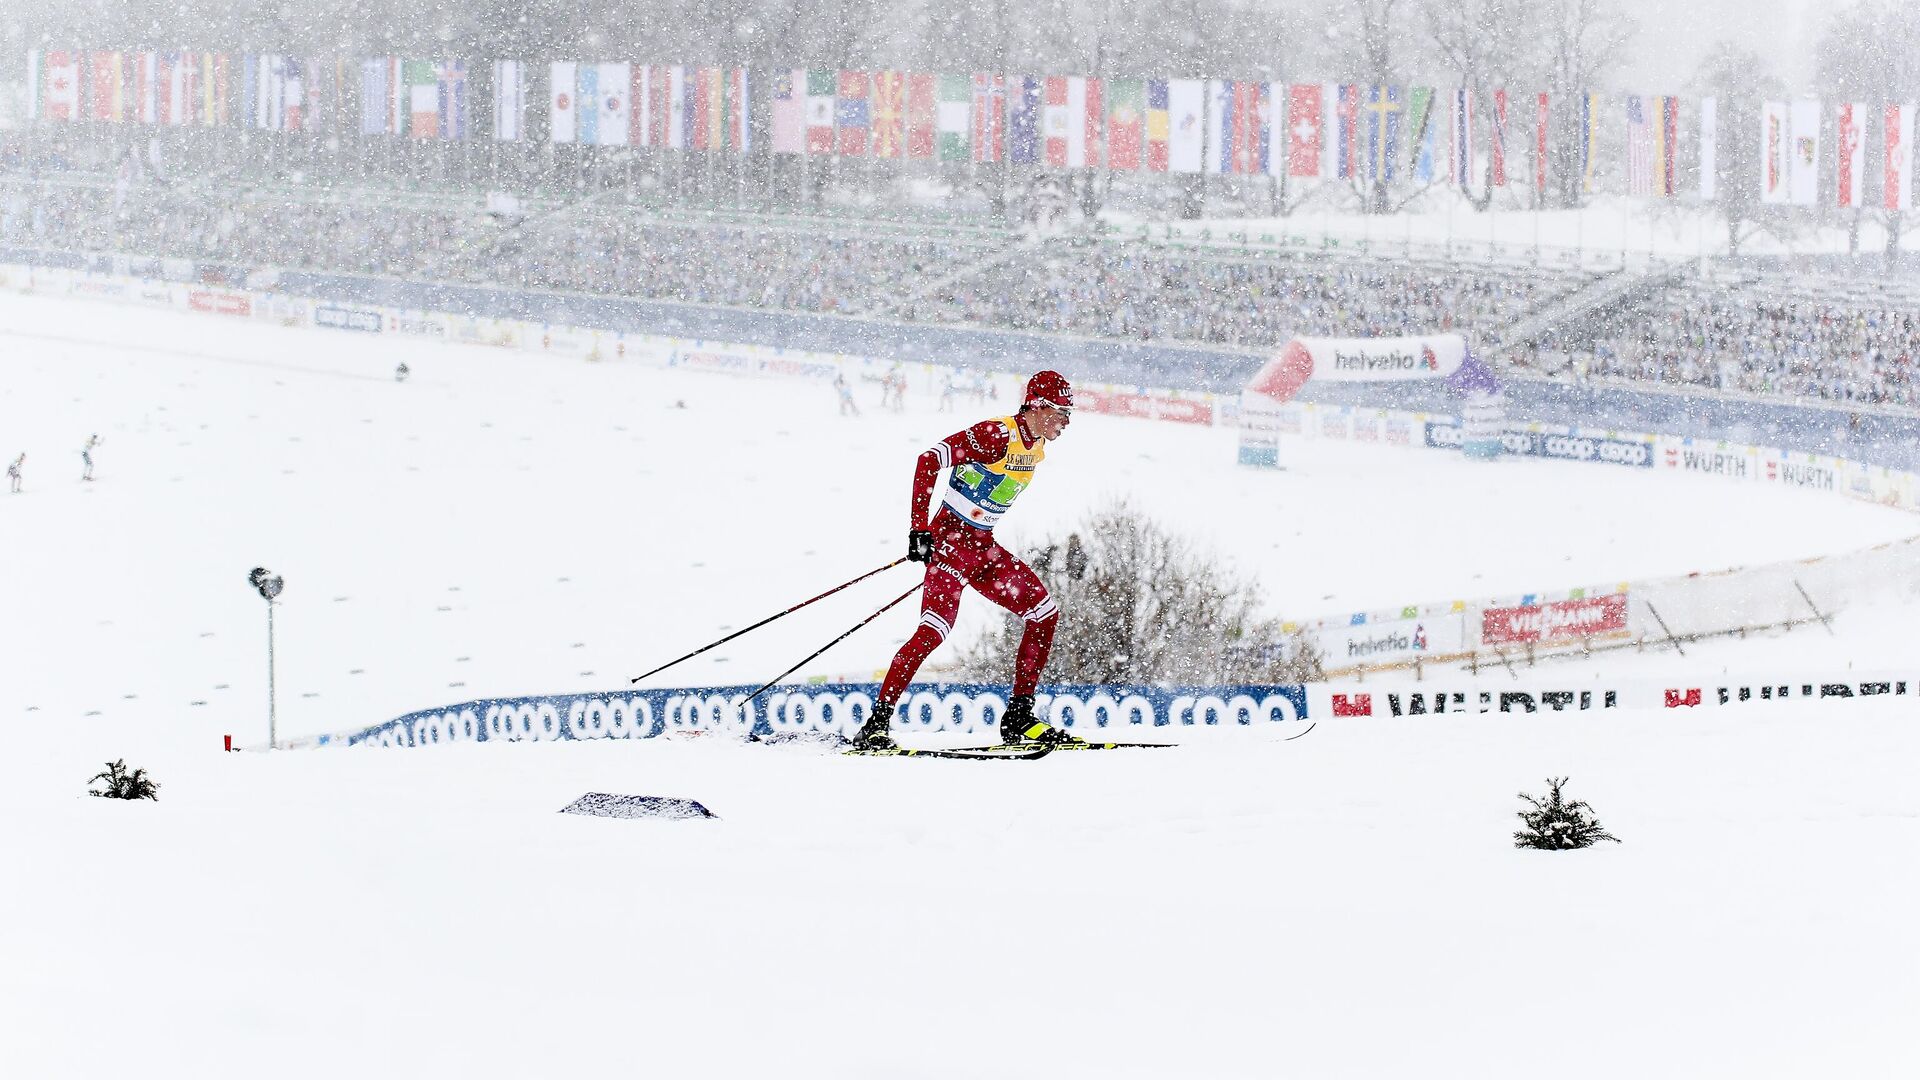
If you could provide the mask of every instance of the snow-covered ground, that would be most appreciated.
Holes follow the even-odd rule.
[[[1912,1076],[1920,1059],[1906,1030],[1920,1006],[1920,804],[1912,698],[1685,713],[1328,721],[1293,743],[1220,733],[1175,751],[1014,764],[859,760],[701,740],[219,755],[221,733],[257,741],[264,727],[264,606],[245,581],[256,564],[287,576],[278,625],[282,735],[356,728],[420,707],[492,695],[598,689],[897,555],[913,454],[983,410],[942,414],[921,394],[905,414],[838,418],[830,390],[49,300],[0,297],[0,456],[27,450],[25,495],[0,495],[0,815],[0,1040],[9,1076],[375,1075],[976,1076]],[[1531,460],[1478,468],[1447,454],[1301,444],[1278,475],[1236,469],[1233,433],[1087,415],[1077,419],[1004,529],[1011,545],[1061,533],[1087,509],[1121,494],[1258,578],[1275,613],[1303,614],[1613,581],[1843,550],[1913,533],[1913,517],[1830,497]],[[1609,673],[1910,667],[1906,611],[1863,604],[1825,631],[1589,663]],[[905,569],[685,666],[680,682],[739,682],[768,677],[912,582]],[[1544,776],[1565,774],[1625,844],[1554,856],[1511,849],[1517,791],[1540,792]],[[615,822],[553,813],[587,790],[694,796],[723,815],[718,822]],[[897,611],[820,661],[818,673],[880,666],[916,617]],[[85,777],[122,756],[163,784],[157,805],[84,798]],[[98,481],[79,482],[79,445],[98,431]],[[963,607],[961,634],[997,615],[975,597]]]

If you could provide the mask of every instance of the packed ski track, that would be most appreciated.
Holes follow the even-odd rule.
[[[9,1076],[100,1076],[583,1075],[922,1077],[1913,1076],[1920,1058],[1907,1031],[1920,1007],[1920,818],[1913,700],[1757,703],[1745,710],[1329,719],[1291,743],[1265,732],[1200,731],[1173,752],[1051,755],[1034,762],[869,759],[713,737],[222,755],[222,735],[262,741],[267,693],[265,607],[246,579],[256,565],[286,576],[276,627],[280,735],[349,731],[416,709],[491,696],[623,688],[629,676],[900,555],[912,458],[937,438],[1015,403],[939,405],[917,377],[899,413],[856,386],[864,416],[842,419],[825,384],[767,382],[53,300],[0,296],[0,455],[27,452],[23,494],[0,496],[0,713],[10,739],[0,758],[0,862],[18,874],[0,893],[0,1043]],[[1236,469],[1233,431],[1079,415],[1001,532],[1010,548],[1065,534],[1085,512],[1121,497],[1258,582],[1270,613],[1296,617],[1430,600],[1591,585],[1844,551],[1920,532],[1920,518],[1830,496],[1593,466],[1294,441],[1278,474]],[[1908,609],[1862,597],[1826,629],[1552,663],[1570,678],[1867,671],[1912,665]],[[913,583],[905,567],[673,670],[677,684],[759,683]],[[1554,854],[1514,850],[1518,791],[1537,792],[1560,775],[1624,843]],[[609,821],[554,812],[590,790],[697,798],[718,821]],[[872,677],[918,618],[903,606],[799,674]],[[157,804],[85,798],[86,777],[121,758],[161,783]],[[954,635],[964,641],[1001,613],[969,596]],[[80,448],[96,432],[95,481],[82,482]]]

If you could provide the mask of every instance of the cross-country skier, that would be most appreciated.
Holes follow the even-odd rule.
[[[83,459],[83,481],[93,481],[94,462],[91,451],[102,442],[98,434],[90,434],[80,453]]]
[[[1059,438],[1069,424],[1072,404],[1069,382],[1056,372],[1043,370],[1028,381],[1022,407],[1016,415],[986,420],[942,440],[919,456],[912,488],[908,558],[927,563],[920,625],[892,660],[873,713],[854,739],[858,746],[870,749],[890,748],[889,724],[897,701],[924,660],[949,634],[965,586],[1025,619],[1007,710],[999,727],[1003,741],[1073,742],[1077,739],[1036,719],[1033,696],[1049,654],[1059,610],[1035,572],[996,541],[991,530],[1031,481],[1049,442]],[[930,502],[941,471],[951,469],[936,515],[929,521]]]
[[[7,469],[7,476],[9,480],[11,493],[22,493],[22,468],[26,456],[25,452],[21,452],[9,465]]]
[[[845,416],[849,415],[859,416],[860,412],[854,400],[850,386],[843,373],[836,372],[833,384],[837,394],[839,405],[840,415]]]

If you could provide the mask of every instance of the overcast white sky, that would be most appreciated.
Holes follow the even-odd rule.
[[[1683,72],[1682,84],[1690,77],[1704,55],[1717,41],[1732,38],[1773,60],[1776,72],[1795,88],[1811,79],[1813,43],[1818,33],[1812,0],[1624,0],[1621,5],[1637,19],[1640,28],[1619,78],[1623,89],[1634,86],[1648,92],[1675,92],[1683,88],[1671,78],[1671,72]]]

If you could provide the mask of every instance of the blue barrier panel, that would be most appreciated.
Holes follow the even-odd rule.
[[[558,695],[480,700],[412,713],[355,733],[315,740],[316,745],[419,746],[459,742],[647,739],[679,731],[724,731],[742,735],[814,732],[854,733],[871,710],[876,682],[785,686],[769,692],[743,711],[737,704],[753,686],[644,690],[627,693]],[[1308,693],[1303,685],[1176,687],[1132,685],[1062,685],[1038,696],[1038,711],[1060,727],[1082,732],[1219,727],[1252,727],[1309,720]],[[1005,704],[1005,684],[922,684],[911,685],[893,720],[896,734],[959,733],[994,739]]]

